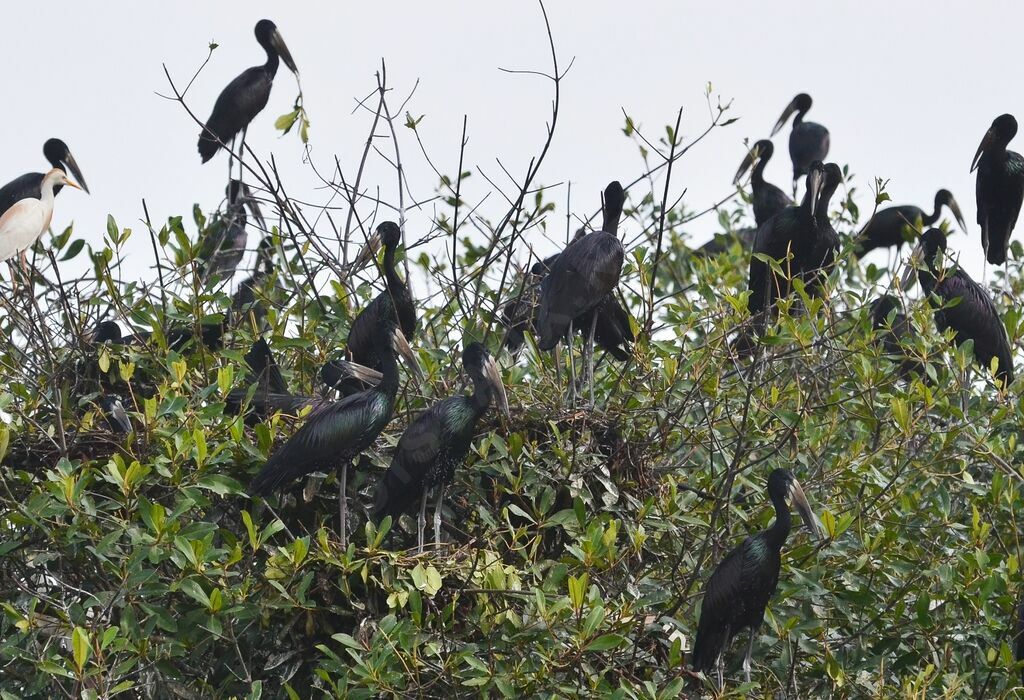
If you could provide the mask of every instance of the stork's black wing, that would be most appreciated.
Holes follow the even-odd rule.
[[[830,135],[828,129],[822,125],[814,122],[801,122],[792,128],[789,141],[789,149],[794,170],[794,179],[807,173],[810,165],[816,161],[825,161],[830,148]]]
[[[300,429],[275,452],[252,482],[250,490],[253,494],[264,495],[312,472],[333,469],[366,449],[390,420],[394,406],[383,393],[372,390],[350,396],[338,402],[324,405],[314,410]]]
[[[624,258],[624,250],[618,238],[611,233],[599,231],[590,234],[569,245],[552,264],[551,270],[542,281],[537,323],[538,345],[541,350],[550,350],[564,337],[572,320],[599,304],[615,287],[619,279]]]
[[[997,375],[1008,383],[1013,380],[1014,372],[1012,356],[1006,329],[993,302],[987,293],[962,270],[956,269],[939,280],[934,291],[945,303],[960,297],[960,302],[954,306],[936,310],[936,321],[941,331],[951,327],[956,333],[956,340],[958,344],[970,339],[974,339],[974,352],[978,362],[988,369],[993,357],[998,358],[999,364]]]
[[[464,397],[453,397],[436,403],[422,413],[410,424],[401,437],[394,453],[390,467],[378,483],[374,510],[376,520],[391,515],[394,519],[407,510],[420,499],[428,485],[427,480],[432,471],[440,468],[445,451],[451,442],[451,436],[446,428],[445,414],[459,401],[464,401]]]
[[[996,265],[1005,263],[1009,240],[1018,218],[1024,197],[1024,157],[1014,151],[1006,151],[1005,159],[983,159],[976,179],[977,217],[988,262]]]
[[[210,160],[223,144],[228,144],[267,105],[272,85],[273,77],[262,65],[248,69],[235,78],[221,93],[216,102],[212,113],[199,137],[198,149],[204,163]]]

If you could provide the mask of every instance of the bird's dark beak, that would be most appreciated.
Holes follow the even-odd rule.
[[[974,172],[978,166],[982,156],[991,145],[995,138],[995,135],[991,127],[986,133],[981,143],[978,148],[975,156],[972,162],[971,172]]]
[[[401,330],[402,329],[396,327],[394,333],[395,348],[413,374],[418,382],[422,381],[424,377],[421,367],[415,354]]]
[[[376,257],[381,247],[382,243],[381,235],[376,231],[367,238],[365,243],[356,257],[351,264],[352,272],[357,272],[367,265],[370,261]]]
[[[963,232],[967,233],[966,225],[963,216],[956,200],[951,195],[947,201],[947,205],[952,212],[958,224]]]
[[[790,497],[793,504],[796,508],[805,524],[818,541],[825,539],[823,529],[819,520],[810,507],[805,495],[799,482],[793,480],[790,485]]]
[[[78,184],[79,185],[72,185],[88,193],[90,193],[81,171],[77,163],[70,152],[69,150],[65,155],[61,162],[70,170]]]
[[[744,174],[752,167],[758,156],[756,147],[755,149],[750,150],[740,165],[734,177],[733,184],[738,185]]]
[[[483,373],[490,385],[496,400],[498,407],[506,417],[510,417],[510,411],[507,396],[498,365],[493,358],[488,357],[484,363],[483,368]]]
[[[796,110],[795,98],[794,100],[790,102],[776,123],[771,132],[771,136],[775,136],[787,122],[789,118]]]
[[[911,288],[916,280],[918,267],[924,262],[924,249],[923,244],[919,241],[912,252],[908,260],[906,269],[901,278],[901,288],[905,291]]]
[[[294,74],[298,75],[299,71],[279,31],[275,29],[271,37],[271,42],[280,57]]]

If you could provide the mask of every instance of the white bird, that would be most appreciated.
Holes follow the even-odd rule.
[[[41,198],[31,197],[19,200],[0,216],[0,262],[7,261],[17,255],[21,255],[23,270],[25,266],[25,254],[49,227],[53,213],[54,201],[54,186],[65,185],[78,189],[82,188],[67,177],[64,171],[55,167],[45,175],[41,184]]]

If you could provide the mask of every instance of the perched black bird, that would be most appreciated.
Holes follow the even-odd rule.
[[[789,150],[793,166],[794,192],[797,179],[807,173],[811,165],[816,161],[824,161],[829,152],[830,136],[828,129],[820,124],[802,120],[812,104],[812,98],[804,92],[793,98],[773,128],[771,135],[778,133],[792,114],[796,112],[789,140]]]
[[[808,257],[798,260],[802,277],[815,294],[822,295],[824,282],[835,263],[835,259],[841,244],[839,236],[831,222],[829,208],[833,195],[843,180],[841,168],[836,163],[829,163],[824,165],[824,177],[815,208],[814,220],[815,234],[814,243]]]
[[[225,400],[227,413],[237,415],[245,411],[246,423],[254,424],[279,412],[289,415],[297,415],[306,407],[317,408],[329,403],[326,399],[296,395],[291,393],[269,346],[262,337],[257,339],[245,356],[249,371],[246,384],[255,385],[248,405],[245,400],[249,397],[249,388],[235,389],[229,392]]]
[[[551,350],[572,331],[576,319],[604,304],[604,300],[617,287],[624,259],[624,247],[616,234],[625,199],[624,191],[617,180],[607,186],[604,193],[604,219],[602,230],[592,232],[573,242],[555,259],[541,283],[540,300],[536,322],[539,349],[543,351]],[[586,332],[585,352],[587,359],[587,377],[593,404],[593,350],[597,323],[601,314],[592,314],[589,318],[590,325]]]
[[[357,316],[352,322],[346,344],[346,351],[351,362],[377,370],[381,369],[380,351],[374,340],[374,334],[380,318],[386,315],[391,315],[397,318],[402,333],[407,341],[413,340],[417,326],[416,311],[409,287],[397,272],[395,258],[396,252],[401,242],[401,232],[397,224],[386,220],[377,227],[376,234],[384,248],[382,269],[386,288],[374,298]],[[360,382],[353,383],[338,359],[327,362],[321,370],[320,376],[325,385],[341,390],[345,394],[365,388]],[[367,242],[367,250],[376,250],[377,242],[373,240]],[[410,366],[415,367],[414,361]]]
[[[399,384],[398,366],[395,355],[397,346],[405,341],[393,316],[385,313],[377,317],[373,335],[374,349],[382,364],[382,379],[376,387],[320,406],[313,411],[299,430],[274,453],[251,483],[251,494],[264,496],[316,471],[340,470],[339,491],[340,531],[342,546],[347,546],[347,474],[350,463],[370,446],[391,420]]]
[[[861,230],[858,236],[855,253],[858,258],[877,248],[890,247],[901,248],[905,240],[903,233],[905,229],[917,227],[920,220],[922,228],[932,226],[940,219],[942,206],[948,207],[962,230],[966,231],[966,226],[959,207],[951,192],[941,188],[935,195],[933,213],[929,215],[916,205],[904,205],[888,207],[878,210]]]
[[[747,538],[727,555],[716,568],[705,585],[703,601],[692,657],[693,670],[706,673],[717,666],[719,688],[723,686],[723,654],[730,642],[744,629],[750,630],[743,666],[745,680],[749,683],[754,637],[763,621],[766,608],[777,586],[781,568],[781,550],[787,539],[791,528],[791,513],[787,502],[792,501],[807,526],[816,536],[820,536],[819,526],[799,483],[787,469],[776,469],[769,475],[767,488],[776,516],[771,527]]]
[[[534,264],[524,276],[519,292],[502,306],[500,321],[507,330],[504,346],[513,356],[517,355],[525,343],[525,333],[534,331],[534,326],[537,309],[537,299],[540,281],[546,271],[542,263],[538,262]]]
[[[436,488],[436,505],[434,513],[434,545],[440,544],[441,508],[445,487],[453,481],[455,470],[466,458],[476,433],[477,423],[494,401],[506,416],[509,412],[507,400],[498,367],[482,344],[473,341],[463,350],[463,367],[473,380],[473,394],[457,395],[436,403],[417,417],[405,431],[399,441],[390,466],[378,484],[374,514],[377,521],[389,515],[396,519],[417,501],[421,501],[418,520],[418,547],[423,550],[428,490]]]
[[[297,75],[298,70],[283,39],[272,21],[263,18],[255,25],[255,37],[266,52],[267,58],[266,64],[249,68],[229,83],[219,96],[212,112],[199,137],[198,149],[204,163],[210,160],[222,146],[228,145],[241,130],[243,143],[248,125],[264,108],[268,101],[273,81],[279,66],[279,60],[283,60],[289,69]]]
[[[988,370],[994,357],[998,359],[997,378],[1003,381],[1004,387],[1013,381],[1014,372],[1012,354],[1006,329],[992,300],[984,289],[977,283],[955,262],[946,260],[946,236],[940,229],[932,228],[923,235],[912,256],[912,262],[903,278],[904,288],[908,286],[916,270],[924,290],[933,306],[936,324],[941,333],[951,328],[955,333],[954,342],[958,345],[968,340],[974,340],[974,354],[977,362]],[[922,257],[925,266],[917,269]]]
[[[0,188],[0,215],[7,211],[11,206],[21,199],[32,198],[41,199],[41,186],[45,173],[35,172],[25,174],[16,178]],[[83,176],[67,145],[61,139],[51,138],[44,143],[43,150],[44,156],[52,168],[57,168],[66,172],[70,170],[74,178],[84,191],[89,192]],[[56,184],[53,189],[55,196],[62,188],[63,184]]]
[[[763,328],[767,320],[767,312],[774,304],[777,299],[787,297],[791,288],[791,279],[801,273],[812,254],[817,239],[817,227],[815,217],[816,205],[824,183],[825,167],[819,162],[811,166],[808,176],[806,192],[800,205],[789,206],[757,229],[750,261],[748,287],[751,293],[748,302],[749,311],[756,319],[760,315],[759,325]],[[781,276],[776,275],[756,254],[763,254],[780,261],[783,271],[788,273]]]
[[[1016,134],[1019,125],[1011,114],[1003,114],[995,119],[981,142],[972,163],[971,171],[978,170],[976,182],[977,220],[981,228],[982,242],[988,262],[997,265],[1005,263],[1008,245],[1024,199],[1024,157],[1006,147]]]
[[[247,188],[241,181],[232,179],[226,189],[227,201],[226,211],[211,222],[207,229],[196,254],[203,278],[232,276],[244,256],[248,239],[247,226]]]
[[[124,407],[123,402],[121,397],[115,394],[104,394],[100,398],[98,403],[103,413],[108,428],[112,433],[126,435],[132,432],[133,428],[129,417]]]
[[[258,295],[258,290],[274,271],[273,266],[274,243],[271,236],[265,236],[260,242],[257,248],[254,268],[252,274],[241,282],[232,297],[230,316],[233,323],[239,323],[243,319],[251,316],[254,322],[254,327],[259,330],[263,329],[266,310]]]
[[[195,328],[191,326],[173,326],[166,331],[165,336],[169,349],[178,352],[183,351],[191,341],[197,340],[211,350],[216,351],[222,347],[224,329],[221,323],[206,322],[201,324],[198,338],[195,332]],[[138,345],[147,343],[152,336],[151,332],[143,331],[128,335],[124,335],[120,326],[117,321],[108,321],[99,322],[91,337],[91,342],[97,343],[108,342],[119,345]]]
[[[734,184],[738,185],[743,175],[753,166],[751,177],[752,202],[755,221],[758,226],[765,223],[780,211],[793,204],[793,200],[778,187],[764,180],[764,170],[772,156],[774,151],[774,146],[770,140],[764,139],[756,142],[741,164],[734,178]]]
[[[921,374],[923,369],[920,361],[907,355],[903,344],[917,335],[911,323],[904,313],[900,301],[892,295],[884,294],[871,305],[872,326],[876,333],[884,354],[899,366],[898,375],[904,379],[912,373]]]

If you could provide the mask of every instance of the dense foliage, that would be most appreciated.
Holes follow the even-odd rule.
[[[353,505],[361,523],[346,552],[338,548],[335,476],[318,477],[270,505],[247,496],[245,485],[297,422],[285,415],[251,425],[225,410],[228,391],[248,386],[243,355],[259,334],[269,339],[295,392],[316,393],[316,371],[342,344],[353,315],[375,292],[376,272],[330,256],[321,240],[307,234],[280,187],[263,183],[276,213],[274,272],[256,285],[266,319],[231,314],[230,287],[200,277],[194,252],[215,221],[174,219],[141,234],[110,221],[103,246],[84,246],[81,232],[56,235],[38,256],[35,298],[24,288],[5,295],[0,368],[0,698],[31,697],[601,696],[660,699],[717,692],[686,669],[704,580],[729,547],[772,520],[763,485],[772,468],[787,467],[799,477],[829,536],[820,546],[795,529],[784,556],[782,577],[756,644],[753,688],[738,682],[739,645],[730,653],[725,695],[785,693],[789,697],[998,697],[1018,686],[1021,673],[1011,653],[1019,575],[1020,406],[1017,384],[1001,392],[983,370],[966,375],[971,348],[954,349],[936,332],[929,307],[912,293],[906,303],[920,335],[906,350],[926,363],[925,374],[903,379],[870,330],[869,304],[890,283],[889,272],[855,262],[847,245],[824,300],[797,294],[755,361],[737,361],[728,342],[744,321],[748,253],[737,242],[713,259],[694,256],[685,243],[690,213],[651,178],[632,186],[624,229],[629,251],[621,287],[640,336],[633,357],[623,365],[599,354],[596,409],[571,407],[551,359],[528,346],[519,357],[500,355],[512,406],[511,420],[488,415],[469,460],[448,492],[443,548],[416,555],[414,520],[367,522],[374,487],[405,424],[429,403],[465,388],[457,364],[464,338],[484,340],[496,353],[504,333],[496,321],[502,300],[518,293],[517,264],[527,264],[524,239],[559,238],[563,211],[527,186],[504,220],[475,220],[478,234],[459,227],[463,174],[441,180],[434,229],[407,232],[409,274],[417,288],[423,330],[414,341],[429,378],[404,384],[395,420],[357,470]],[[226,322],[225,348],[168,348],[166,328]],[[102,317],[160,330],[140,345],[92,344],[87,336]],[[96,406],[101,386],[123,395],[136,431],[124,439],[107,430]],[[151,286],[120,255],[132,235],[149,235],[162,263]],[[996,299],[1015,347],[1019,345],[1021,277],[1014,261]],[[836,203],[835,227],[848,236],[860,217],[848,181],[845,201]],[[59,277],[64,258],[74,258],[91,253],[92,272],[77,281]],[[726,232],[750,224],[742,201],[718,210]],[[669,128],[665,151],[676,157],[676,134]]]

